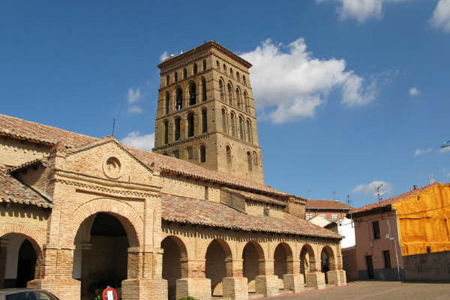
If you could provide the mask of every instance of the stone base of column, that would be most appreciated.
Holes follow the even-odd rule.
[[[247,278],[243,277],[225,277],[223,280],[223,299],[226,300],[247,300],[248,298],[248,282]]]
[[[260,275],[256,277],[255,281],[255,285],[256,293],[259,294],[263,294],[265,298],[266,297],[279,294],[279,280],[278,276],[274,275]]]
[[[316,289],[323,289],[326,287],[325,278],[325,274],[321,272],[316,272],[312,273],[308,273],[306,276],[306,284],[308,287],[312,287]]]
[[[122,300],[140,300],[144,299],[153,300],[168,300],[168,292],[167,281],[163,279],[156,279],[138,278],[133,279],[129,279],[122,281]]]
[[[334,271],[328,271],[327,274],[328,284],[333,284],[339,286],[346,285],[346,274],[344,270],[336,270]]]
[[[41,289],[46,289],[52,293],[60,299],[69,300],[79,300],[81,296],[81,282],[77,280],[71,278],[69,279],[36,279],[28,282],[27,285],[28,288]]]
[[[283,276],[284,284],[284,289],[294,291],[292,292],[297,293],[303,290],[304,290],[304,279],[303,274],[287,274]]]
[[[176,298],[186,297],[190,296],[195,298],[199,300],[211,300],[211,280],[207,278],[182,278],[177,280],[176,285]]]

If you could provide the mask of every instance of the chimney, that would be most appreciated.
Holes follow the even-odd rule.
[[[413,190],[416,190],[418,187],[418,185],[413,185]]]

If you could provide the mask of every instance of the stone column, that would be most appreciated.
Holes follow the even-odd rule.
[[[176,298],[178,298],[190,296],[200,300],[211,300],[211,280],[207,278],[205,274],[206,266],[205,267],[206,259],[199,259],[197,260],[187,260],[187,273],[188,277],[184,278],[178,279],[176,283]]]
[[[256,276],[255,281],[255,289],[257,294],[262,294],[266,297],[273,295],[277,295],[279,292],[279,281],[278,276],[274,275],[274,260],[264,260],[259,260],[260,271],[261,275]]]
[[[45,245],[44,247],[43,272],[42,270],[43,278],[39,279],[35,279],[27,283],[27,287],[32,288],[46,289],[55,294],[58,298],[68,300],[80,300],[81,282],[72,278],[74,246],[66,247],[51,245]]]
[[[299,274],[300,266],[300,260],[294,260],[290,263],[292,263],[292,270],[288,270],[289,274],[285,274],[283,277],[285,290],[290,290],[295,293],[297,293],[303,290],[304,290],[304,279],[303,274]]]
[[[339,286],[346,285],[346,272],[343,270],[335,270],[331,271],[328,271],[327,274],[328,280],[328,284],[331,284]]]
[[[323,289],[326,287],[325,278],[325,274],[320,271],[316,271],[316,272],[307,273],[306,276],[306,284],[309,288],[310,287],[317,289]]]
[[[90,243],[85,243],[81,244],[82,257],[81,262],[82,265],[81,270],[81,293],[82,299],[90,300],[89,297],[89,282],[90,278],[89,274],[90,274],[88,266],[90,265],[90,251],[92,248],[92,244]]]
[[[248,299],[248,282],[247,278],[243,277],[243,259],[235,259],[227,258],[225,262],[227,270],[227,276],[223,280],[223,298],[227,300],[244,300]]]
[[[7,253],[8,243],[9,241],[5,239],[0,239],[0,289],[5,288],[5,283],[6,263]]]

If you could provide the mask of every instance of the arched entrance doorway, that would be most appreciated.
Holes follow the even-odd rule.
[[[326,246],[322,249],[321,256],[321,270],[325,275],[325,283],[328,284],[329,282],[327,273],[331,270],[335,270],[335,262],[333,250],[328,246]]]
[[[211,288],[212,296],[222,296],[223,294],[222,282],[224,277],[226,277],[226,263],[231,263],[231,251],[229,247],[225,241],[221,240],[215,239],[208,246],[205,258],[206,258],[206,277],[211,280]]]
[[[257,242],[252,241],[247,243],[243,250],[242,258],[243,260],[243,275],[247,278],[248,282],[248,293],[256,293],[256,288],[255,284],[256,276],[263,274],[262,270],[264,266],[265,259],[264,258],[264,253],[261,247]]]
[[[123,224],[126,220],[122,217],[107,213],[99,212],[89,217],[82,222],[78,230],[75,240],[75,249],[73,269],[73,278],[81,280],[81,299],[91,300],[95,298],[97,294],[108,286],[115,288],[120,296],[122,281],[127,279],[127,269],[128,249],[130,245],[128,237]]]
[[[315,272],[315,257],[314,252],[312,248],[309,244],[305,244],[302,249],[300,255],[300,273],[304,275],[304,280],[306,284],[307,282],[307,274],[310,272]]]
[[[185,246],[183,242],[178,238],[174,236],[169,236],[164,239],[161,244],[161,248],[164,249],[163,262],[162,277],[167,280],[168,284],[168,300],[176,299],[176,283],[177,279],[183,278],[187,277],[187,254]]]
[[[15,233],[11,233],[5,235],[0,238],[0,273],[0,288],[15,288],[26,287],[28,282],[36,278],[36,266],[38,262],[38,258],[41,258],[41,253],[36,243],[24,235]]]
[[[276,248],[274,254],[274,271],[275,275],[279,277],[279,289],[284,289],[284,274],[292,274],[292,252],[289,246],[284,243],[280,243]]]

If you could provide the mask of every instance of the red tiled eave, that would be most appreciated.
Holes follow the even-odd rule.
[[[353,208],[352,207],[346,204],[339,201],[333,200],[322,200],[310,199],[312,200],[307,200],[306,205],[306,210],[332,210],[349,211]]]

